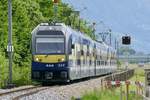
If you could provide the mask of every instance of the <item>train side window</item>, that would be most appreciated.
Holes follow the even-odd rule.
[[[93,56],[95,56],[95,53],[93,51]]]
[[[107,61],[105,61],[105,65],[107,65]]]
[[[77,65],[81,65],[81,60],[79,59],[77,59]]]
[[[98,60],[97,63],[98,67],[100,65]]]
[[[92,65],[92,61],[90,59],[89,61],[89,65]]]
[[[101,65],[103,65],[103,61],[101,61]]]
[[[74,43],[73,45],[72,43],[71,48],[74,49],[75,47]]]
[[[109,63],[110,63],[110,67],[111,65],[111,59]]]
[[[101,65],[103,65],[102,61],[101,60]]]
[[[81,64],[80,55],[81,57],[80,51],[77,51],[77,65],[81,65]]]
[[[86,63],[85,59],[83,59],[83,65],[87,64]]]
[[[91,55],[88,53],[90,53],[89,50],[89,45],[87,45],[87,56]]]
[[[73,60],[69,60],[69,66],[72,67],[73,65]]]
[[[87,56],[90,56],[89,51],[87,51]]]
[[[72,54],[72,48],[71,47],[72,43],[72,39],[69,39],[68,48],[69,52],[67,53]]]
[[[81,55],[83,56],[84,55],[84,51],[82,49],[81,51]]]

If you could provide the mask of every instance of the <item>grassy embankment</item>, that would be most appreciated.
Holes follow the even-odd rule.
[[[86,93],[82,98],[82,100],[120,100],[121,96],[121,88],[119,87],[117,88],[106,89],[102,90],[98,89],[93,91],[89,93]],[[136,84],[131,84],[130,86],[129,84],[129,100],[142,100],[141,96],[139,94],[138,96],[137,90],[138,88],[138,92],[139,91],[142,91],[142,89],[139,89],[140,88],[135,85]],[[135,71],[135,75],[129,80],[135,82],[135,81],[139,81],[144,83],[144,78],[145,80],[144,74],[144,70],[141,68],[137,68]],[[126,100],[126,85],[122,85],[122,100]]]
[[[25,67],[19,67],[18,65],[18,67],[15,65],[13,65],[13,83],[14,83],[18,86],[26,84],[27,86],[27,84],[31,84],[30,71],[31,73],[30,69],[31,69],[28,65],[27,63],[26,65],[23,66]],[[3,55],[2,57],[0,53],[0,59],[1,57],[0,62],[0,87],[5,87],[6,84],[7,86],[8,78],[8,59],[6,59]]]

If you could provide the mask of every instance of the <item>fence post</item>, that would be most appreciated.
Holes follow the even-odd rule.
[[[120,85],[120,100],[122,100],[122,85]]]
[[[129,86],[130,82],[128,81],[126,81],[126,100],[129,100]]]

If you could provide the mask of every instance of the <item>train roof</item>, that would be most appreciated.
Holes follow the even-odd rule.
[[[63,23],[58,23],[52,24],[46,23],[42,23],[38,25],[32,32],[32,34],[40,30],[40,31],[43,30],[60,30],[64,32],[66,28],[67,30],[68,28],[68,31],[72,32],[72,34],[79,36],[90,41],[92,45],[93,44],[94,46],[94,44],[98,47],[102,46],[100,47],[105,49],[108,48],[112,50],[113,51],[115,51],[115,49],[103,42],[99,42],[92,39],[86,34],[82,32],[72,29],[71,27],[66,25]]]

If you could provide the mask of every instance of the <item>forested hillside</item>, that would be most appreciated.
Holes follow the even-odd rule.
[[[30,77],[31,55],[30,48],[31,32],[34,28],[36,26],[40,23],[43,22],[52,22],[54,18],[54,15],[53,4],[52,0],[12,0],[13,2],[13,7],[12,11],[13,19],[13,37],[14,53],[13,60],[14,64],[13,69],[13,79],[15,83],[20,83],[21,80],[21,84],[25,84],[30,81]],[[8,67],[7,53],[6,50],[7,44],[8,24],[8,10],[7,6],[8,6],[7,0],[0,0],[0,81],[3,86],[4,80],[7,81]],[[74,17],[77,16],[72,8],[67,4],[61,3],[61,0],[58,6],[58,11],[57,18],[59,22],[63,22],[69,25],[72,23],[72,27],[76,29],[78,28],[79,17]],[[91,27],[86,25],[87,21],[79,19],[81,20],[81,31],[87,33],[90,37],[94,38],[94,36],[92,33],[92,29]],[[74,21],[71,19],[75,19]]]

